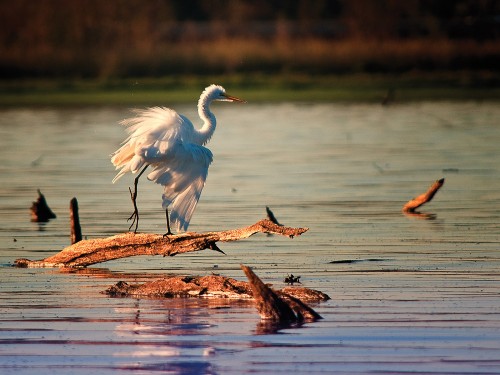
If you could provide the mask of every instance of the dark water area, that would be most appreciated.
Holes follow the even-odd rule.
[[[383,106],[372,104],[333,104],[213,105],[219,126],[209,146],[214,155],[207,182],[189,230],[210,231],[249,225],[264,217],[268,205],[282,224],[309,227],[310,231],[295,239],[261,235],[220,246],[227,255],[206,251],[170,257],[131,257],[80,270],[11,268],[16,258],[43,259],[69,245],[69,200],[77,196],[84,238],[105,237],[126,231],[132,207],[129,195],[130,175],[112,185],[115,172],[108,158],[124,138],[124,130],[117,122],[130,114],[126,108],[110,107],[1,109],[0,114],[0,374],[150,374],[333,373],[500,374],[500,111],[498,103],[423,103]],[[161,300],[108,297],[101,292],[118,281],[141,282],[172,274],[206,275],[214,272],[244,280],[239,264],[250,265],[263,281],[281,287],[287,274],[300,275],[303,286],[326,292],[332,300],[313,305],[324,320],[265,334],[255,307],[247,301],[188,299]],[[163,233],[165,226],[160,187],[144,180],[140,186],[141,231]],[[434,199],[420,209],[421,215],[406,215],[401,212],[402,205],[444,176],[446,182]],[[29,208],[40,188],[58,219],[42,224],[30,222]],[[196,120],[195,106],[178,106],[178,111]]]

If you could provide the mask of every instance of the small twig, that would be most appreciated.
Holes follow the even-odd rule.
[[[433,183],[427,192],[416,197],[406,203],[403,207],[403,212],[415,212],[416,209],[422,205],[432,200],[437,191],[443,186],[445,179],[441,178]]]

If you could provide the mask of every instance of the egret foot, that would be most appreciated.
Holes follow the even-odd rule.
[[[136,233],[138,228],[139,216],[138,210],[134,198],[132,198],[134,205],[134,211],[131,216],[127,219],[127,222],[131,220],[133,221],[129,227],[129,230],[130,232],[135,223],[135,226],[134,233]],[[132,197],[132,193],[131,191],[131,195]]]
[[[130,187],[129,188],[130,196],[133,203],[134,208],[134,212],[132,214],[127,220],[128,221],[132,220],[132,222],[129,228],[129,232],[131,230],[135,223],[135,226],[134,233],[137,233],[138,226],[139,220],[139,214],[136,201],[137,199],[137,193],[138,181],[141,176],[145,171],[147,169],[148,165],[146,165],[141,171],[134,181],[134,191],[133,193]]]

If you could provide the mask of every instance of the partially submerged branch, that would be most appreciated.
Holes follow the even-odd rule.
[[[51,219],[57,218],[53,212],[48,205],[44,196],[38,188],[38,199],[32,203],[32,205],[30,209],[31,213],[31,222],[47,222]]]
[[[283,290],[279,291],[275,291],[265,284],[262,281],[248,266],[240,265],[246,275],[253,293],[257,309],[262,319],[282,325],[316,321],[322,317],[302,301],[301,296],[307,295],[311,297],[316,293],[322,293],[321,298],[318,294],[318,301],[329,299],[329,297],[321,292],[310,290],[306,288],[296,288],[302,291],[294,296],[294,288],[288,288],[286,292]]]
[[[280,290],[274,290],[265,284],[248,266],[240,265],[248,279],[248,282],[240,281],[220,275],[198,276],[172,276],[159,279],[140,284],[131,284],[121,281],[107,289],[104,293],[112,297],[155,298],[193,297],[208,298],[219,297],[231,299],[253,299],[263,322],[259,327],[259,331],[266,332],[271,332],[284,327],[305,322],[311,322],[321,319],[320,315],[305,303],[308,302],[317,302],[329,300],[329,296],[319,291],[302,287],[287,287]]]
[[[188,232],[175,235],[166,236],[155,234],[139,233],[135,234],[131,232],[121,234],[107,238],[83,240],[65,248],[58,253],[52,256],[39,261],[33,261],[26,259],[17,259],[14,264],[19,267],[82,267],[117,259],[140,255],[152,255],[173,256],[179,254],[207,249],[218,250],[216,242],[224,242],[235,241],[247,238],[257,233],[267,233],[283,235],[292,238],[306,232],[309,228],[296,228],[280,226],[267,219],[263,219],[254,224],[247,227],[237,229],[215,232],[198,233],[194,232]]]
[[[70,204],[70,225],[71,235],[70,233],[71,244],[74,244],[82,240],[82,236],[81,227],[79,219],[78,208],[78,203],[76,198],[75,197],[71,199]]]
[[[267,218],[272,222],[280,226],[282,226],[283,225],[279,223],[274,215],[274,214],[268,206],[266,206],[266,208]]]
[[[169,276],[160,278],[140,284],[133,284],[123,281],[121,281],[107,289],[104,293],[113,297],[155,298],[192,297],[221,297],[233,299],[253,299],[253,294],[252,289],[249,283],[220,275],[213,274],[206,276]],[[288,286],[276,291],[282,295],[288,295],[297,298],[304,302],[316,302],[329,300],[329,296],[319,291],[302,287],[292,287]]]
[[[428,191],[414,198],[406,203],[403,207],[403,212],[408,213],[416,212],[414,211],[422,205],[432,200],[434,196],[437,192],[443,185],[445,180],[443,177],[442,179],[435,181],[428,190]]]

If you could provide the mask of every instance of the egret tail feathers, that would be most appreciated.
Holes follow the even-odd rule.
[[[170,205],[170,220],[171,226],[175,228],[178,232],[183,231],[187,231],[189,224],[198,202],[205,183],[206,176],[200,176],[197,180],[193,181],[187,188],[177,195],[171,200],[167,194],[163,194],[163,206],[165,210]]]

